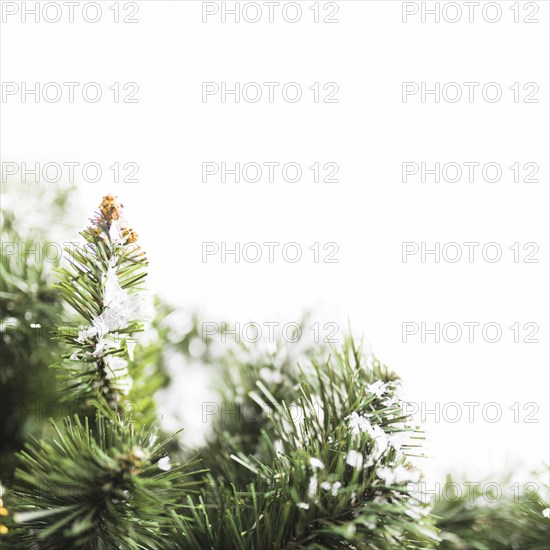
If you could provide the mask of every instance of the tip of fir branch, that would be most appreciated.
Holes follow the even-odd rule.
[[[103,218],[101,222],[99,217],[91,228],[92,233],[98,238],[101,234],[101,230],[99,226],[104,221],[109,229],[113,225],[117,225],[119,237],[125,244],[132,244],[136,243],[139,237],[138,233],[129,227],[122,215],[123,205],[119,201],[117,196],[109,193],[104,196],[99,206],[100,213]]]
[[[123,206],[118,200],[117,196],[110,194],[106,194],[103,198],[101,204],[99,205],[100,211],[107,221],[111,222],[111,221],[120,219],[121,214]]]

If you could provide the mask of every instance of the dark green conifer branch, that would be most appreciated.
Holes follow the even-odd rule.
[[[550,510],[542,491],[523,495],[520,502],[504,499],[490,506],[460,500],[437,504],[434,513],[408,489],[422,478],[410,458],[421,454],[422,433],[402,414],[398,377],[349,337],[339,349],[309,348],[299,362],[282,346],[262,354],[259,346],[234,350],[215,359],[221,380],[219,412],[211,439],[199,451],[199,461],[192,457],[181,466],[171,464],[167,451],[179,448],[175,439],[160,442],[156,422],[144,422],[154,415],[152,394],[167,378],[158,372],[164,350],[159,347],[136,349],[136,360],[132,360],[136,334],[142,330],[147,307],[140,291],[148,261],[136,243],[137,235],[127,226],[116,198],[108,194],[83,234],[84,245],[68,251],[70,264],[60,270],[59,294],[80,317],[77,330],[68,323],[56,332],[66,352],[55,368],[62,379],[65,399],[96,407],[93,414],[83,413],[52,423],[51,433],[33,439],[19,455],[15,479],[0,502],[0,547],[9,549],[164,550],[376,550],[444,548],[466,550],[546,548]],[[2,310],[3,318],[16,310],[18,319],[26,318],[27,299],[19,308],[17,287],[26,288],[38,273],[43,291],[45,284],[40,270],[21,267],[11,258],[0,265],[0,275],[10,283],[1,292],[10,307]],[[184,349],[198,334],[196,328],[178,341]],[[158,327],[164,339],[168,328]]]
[[[503,478],[498,485],[493,481],[469,483],[467,491],[460,488],[465,486],[451,476],[447,476],[445,498],[438,498],[433,507],[433,515],[439,518],[437,524],[441,531],[441,550],[524,550],[547,550],[550,546],[550,511],[548,473],[547,471],[534,474],[532,482],[514,485],[510,479]]]
[[[58,270],[60,279],[58,286],[63,298],[82,318],[82,324],[77,331],[74,326],[60,328],[58,335],[64,342],[68,351],[55,367],[64,383],[65,395],[68,400],[79,400],[104,401],[111,408],[118,407],[130,391],[133,382],[127,368],[131,358],[136,334],[142,330],[141,322],[146,313],[146,300],[140,293],[140,285],[146,276],[147,259],[136,242],[137,234],[129,228],[122,216],[122,207],[113,195],[106,195],[98,212],[88,228],[81,233],[85,240],[85,245],[68,251],[69,266]]]
[[[164,449],[165,442],[159,444],[156,426],[146,430],[136,431],[131,424],[109,420],[98,413],[93,432],[86,419],[65,419],[61,427],[55,427],[55,436],[50,440],[32,441],[20,457],[20,468],[16,473],[18,482],[15,490],[16,520],[24,526],[23,534],[18,540],[29,548],[52,549],[92,548],[163,549],[167,547],[165,540],[170,530],[170,510],[182,510],[181,495],[191,493],[196,487],[196,462],[172,467]]]
[[[234,363],[236,372],[232,384],[234,391],[254,385],[241,400],[253,402],[261,413],[261,419],[254,413],[257,438],[250,433],[252,425],[244,413],[238,419],[247,430],[247,452],[243,448],[234,417],[224,429],[224,417],[220,418],[212,447],[204,449],[202,455],[214,471],[207,486],[203,488],[199,510],[194,510],[194,524],[180,518],[174,519],[180,530],[180,548],[249,549],[358,549],[429,548],[437,546],[437,532],[426,507],[407,491],[407,483],[419,480],[420,474],[410,463],[407,455],[416,454],[421,436],[416,429],[408,425],[402,414],[396,376],[372,357],[365,355],[349,339],[340,351],[335,350],[324,360],[315,360],[286,372],[284,381],[277,377],[252,375],[246,363]],[[219,450],[234,462],[214,468],[211,450]]]
[[[184,501],[201,484],[202,471],[197,469],[197,461],[191,459],[181,466],[171,465],[165,442],[159,444],[157,423],[140,429],[133,416],[124,414],[132,381],[128,368],[133,349],[130,340],[141,327],[144,311],[140,286],[145,276],[146,258],[135,244],[137,236],[121,218],[121,206],[113,196],[107,194],[100,206],[100,211],[83,234],[86,244],[70,251],[70,267],[59,270],[61,296],[82,316],[82,325],[76,334],[65,327],[58,330],[58,335],[69,351],[56,367],[64,380],[64,389],[68,399],[89,402],[96,406],[95,417],[68,417],[60,424],[53,422],[53,436],[32,440],[19,455],[14,485],[9,490],[9,507],[17,524],[8,538],[14,548],[99,550],[106,549],[153,550],[171,548],[174,511],[190,521]]]

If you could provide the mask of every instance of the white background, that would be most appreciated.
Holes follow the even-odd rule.
[[[406,399],[434,407],[436,402],[481,402],[472,424],[465,417],[457,423],[427,417],[428,455],[421,463],[433,481],[450,471],[477,479],[514,468],[521,473],[548,461],[548,129],[549,3],[536,1],[538,23],[514,23],[513,2],[497,2],[503,13],[499,22],[487,23],[477,6],[474,22],[469,22],[465,5],[462,19],[455,24],[414,15],[402,22],[402,1],[340,1],[336,24],[313,23],[312,1],[299,2],[304,14],[294,25],[283,20],[279,7],[271,24],[265,7],[260,23],[221,22],[220,13],[203,23],[201,1],[138,1],[137,23],[114,23],[113,1],[101,2],[103,16],[94,24],[83,21],[81,5],[75,8],[75,23],[69,23],[66,8],[59,23],[35,22],[34,16],[6,15],[1,28],[1,62],[3,83],[98,82],[105,96],[97,104],[84,101],[78,90],[74,104],[66,96],[55,103],[20,95],[2,97],[2,162],[98,162],[104,169],[99,183],[86,182],[76,170],[82,212],[92,214],[105,191],[117,192],[150,258],[150,288],[181,308],[199,310],[205,320],[240,322],[299,321],[304,310],[313,311],[312,321],[336,323],[366,337],[376,354],[404,378]],[[205,162],[298,162],[305,171],[301,182],[218,183],[201,181],[201,164]],[[219,255],[202,262],[201,247],[204,241],[301,243],[305,257],[295,265],[278,259],[273,263],[221,262]],[[502,180],[452,183],[401,179],[402,162],[469,162],[497,162],[503,169]],[[293,82],[302,84],[304,99],[292,105],[277,94],[275,103],[222,102],[219,95],[202,102],[202,82]],[[403,264],[402,242],[498,242],[504,257],[497,263],[484,262],[478,247],[475,262],[420,262],[418,254]],[[475,342],[421,342],[418,335],[402,341],[402,322],[459,322],[498,323],[504,331],[500,343],[487,343],[477,331]],[[473,102],[421,101],[419,94],[402,102],[402,82],[480,82]],[[338,264],[313,263],[308,247],[315,242],[339,244]],[[312,183],[308,167],[314,162],[339,164],[338,183]],[[114,162],[139,164],[138,183],[113,184],[110,167]],[[335,81],[340,87],[335,104],[313,103],[309,85]],[[509,168],[514,162],[539,164],[538,183],[514,183]],[[113,103],[112,83],[138,82],[138,104]],[[509,85],[534,81],[539,86],[538,103],[515,103]],[[536,242],[538,263],[515,263],[509,245]],[[514,343],[510,325],[539,324],[538,343]],[[509,406],[530,402],[537,403],[536,423],[515,422]],[[496,104],[482,100],[481,85],[497,81],[504,95]],[[502,420],[491,424],[481,416],[481,406],[491,401],[502,407]],[[521,20],[532,10],[519,2]],[[129,13],[128,2],[120,2],[121,17]]]

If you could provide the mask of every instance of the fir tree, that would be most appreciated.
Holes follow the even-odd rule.
[[[64,400],[78,404],[77,414],[52,423],[50,432],[39,432],[18,455],[15,481],[0,491],[0,546],[13,549],[232,550],[372,550],[444,548],[488,550],[546,548],[548,504],[539,492],[517,503],[506,499],[493,506],[474,505],[461,499],[436,505],[435,513],[408,490],[409,482],[417,482],[422,474],[411,464],[410,456],[421,455],[422,434],[402,413],[398,376],[349,338],[338,348],[312,347],[297,359],[281,344],[273,350],[242,346],[217,356],[206,343],[205,360],[214,364],[219,393],[218,411],[226,404],[232,413],[218,415],[209,441],[198,450],[198,458],[179,451],[175,436],[167,439],[160,435],[152,395],[168,381],[162,367],[166,354],[179,347],[187,354],[198,333],[197,322],[184,334],[174,335],[159,316],[152,320],[162,345],[137,345],[151,311],[143,288],[148,260],[137,243],[138,237],[122,216],[122,207],[114,196],[107,195],[82,235],[84,243],[68,251],[68,264],[58,270],[59,281],[53,293],[57,316],[61,297],[75,313],[57,328],[55,346],[36,364],[25,343],[19,364],[22,368],[43,369],[44,357],[62,356],[53,364]],[[10,284],[3,296],[14,304],[6,309],[23,317],[30,301],[18,305],[18,291],[41,272],[3,259],[3,276]],[[51,292],[45,278],[40,276],[40,292]],[[181,466],[171,462],[168,452],[182,456]],[[162,318],[172,311],[167,305],[159,304]]]
[[[492,490],[486,491],[481,488],[486,484],[482,483],[475,484],[466,491],[457,491],[456,486],[460,487],[451,476],[447,476],[446,485],[449,489],[446,499],[441,499],[433,508],[434,515],[439,517],[438,526],[441,530],[441,550],[497,550],[548,550],[550,546],[550,504],[548,500],[548,469],[545,483],[540,482],[543,476],[534,473],[533,481],[523,484],[520,490],[514,488],[510,479],[503,479],[497,486],[491,482]]]
[[[401,414],[397,377],[373,357],[365,354],[349,338],[340,351],[334,350],[326,357],[310,357],[302,367],[275,358],[272,353],[252,361],[232,355],[222,396],[225,404],[238,405],[238,414],[220,415],[212,441],[200,454],[210,469],[209,483],[202,487],[199,509],[191,507],[195,522],[190,523],[178,518],[180,548],[245,549],[283,548],[310,549],[430,548],[437,544],[437,533],[424,505],[407,493],[406,482],[418,480],[420,474],[410,463],[406,455],[416,454],[420,436]]]
[[[94,418],[68,417],[55,425],[52,437],[32,440],[20,455],[15,484],[10,493],[16,521],[22,526],[14,536],[14,544],[29,548],[138,549],[166,548],[173,512],[182,509],[181,498],[197,484],[196,462],[172,467],[165,451],[165,442],[158,443],[158,426],[140,427],[135,425],[134,418],[125,414],[133,382],[131,369],[133,348],[136,335],[142,328],[141,320],[144,314],[144,300],[140,286],[145,278],[146,256],[136,243],[137,235],[122,218],[122,207],[113,195],[106,195],[90,225],[82,234],[86,243],[69,252],[70,265],[59,270],[60,281],[58,286],[63,297],[81,317],[79,330],[62,326],[57,333],[68,350],[56,366],[67,399],[92,405],[96,410]]]
[[[5,483],[10,483],[13,473],[15,452],[21,449],[27,437],[32,434],[40,438],[47,422],[47,413],[56,410],[59,402],[59,393],[53,372],[46,367],[57,360],[61,351],[60,344],[51,338],[51,332],[57,325],[63,310],[60,295],[52,285],[53,274],[52,269],[59,260],[53,253],[46,262],[41,256],[45,242],[53,242],[47,231],[57,219],[66,220],[70,191],[66,189],[34,189],[30,186],[18,186],[21,197],[10,187],[10,196],[17,204],[17,211],[22,204],[34,209],[47,202],[51,205],[41,223],[29,224],[27,228],[19,220],[22,213],[9,208],[7,189],[3,189],[4,193],[0,227],[2,250],[0,261],[0,377],[0,479]]]

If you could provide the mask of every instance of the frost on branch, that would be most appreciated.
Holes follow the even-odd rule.
[[[88,227],[81,233],[86,243],[69,252],[68,267],[59,270],[60,280],[59,286],[65,299],[81,317],[77,331],[72,327],[64,327],[59,330],[59,336],[64,339],[70,351],[57,368],[66,383],[66,396],[70,399],[104,399],[111,408],[116,407],[130,391],[133,382],[129,369],[137,334],[143,329],[142,323],[151,317],[151,298],[139,287],[146,275],[145,270],[147,263],[145,255],[137,243],[138,235],[128,225],[122,214],[122,206],[113,195],[105,195],[95,216]]]

